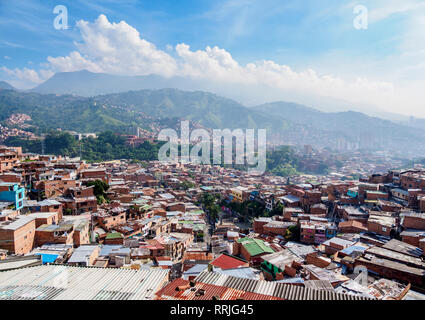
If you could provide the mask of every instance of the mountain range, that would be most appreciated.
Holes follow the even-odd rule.
[[[11,90],[15,90],[15,88],[8,83],[4,81],[0,81],[0,89]]]
[[[32,117],[32,124],[41,130],[54,129],[74,130],[80,132],[98,132],[109,129],[121,132],[130,126],[139,126],[148,130],[154,123],[167,122],[167,119],[186,119],[208,128],[216,128],[245,129],[250,128],[267,129],[269,142],[276,145],[294,144],[299,145],[309,144],[318,147],[326,147],[342,150],[385,150],[408,156],[425,154],[425,131],[354,111],[334,112],[324,112],[299,104],[284,102],[267,103],[248,107],[234,100],[204,91],[186,91],[178,89],[163,89],[167,82],[164,78],[154,76],[130,77],[96,74],[85,71],[70,73],[59,73],[29,92],[13,90],[5,84],[0,83],[0,123],[4,122],[12,113],[26,113]],[[182,85],[190,87],[190,83],[182,81]]]
[[[343,100],[317,95],[301,95],[293,90],[276,89],[263,85],[256,84],[248,85],[243,85],[228,83],[224,85],[206,80],[181,77],[173,77],[167,78],[156,75],[138,76],[124,76],[90,72],[86,70],[81,71],[57,73],[43,83],[31,90],[33,92],[48,94],[68,94],[89,97],[106,94],[127,92],[132,90],[173,88],[185,91],[204,91],[209,92],[238,101],[247,106],[256,106],[267,102],[280,101],[283,96],[285,101],[297,101],[301,104],[312,106],[316,109],[325,112],[359,111],[373,117],[377,117],[397,122],[407,122],[409,117],[400,114],[396,114],[367,105],[353,104]]]

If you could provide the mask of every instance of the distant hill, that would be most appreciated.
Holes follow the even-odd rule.
[[[11,85],[8,83],[4,81],[0,81],[0,89],[9,90],[15,90],[15,88]]]
[[[49,79],[30,91],[45,94],[67,94],[87,97],[147,89],[154,90],[172,88],[187,91],[199,91],[210,92],[236,100],[250,106],[273,100],[297,101],[301,104],[312,106],[321,111],[328,112],[357,111],[371,116],[398,122],[407,121],[409,117],[381,110],[369,105],[353,104],[343,100],[311,94],[307,95],[300,95],[293,91],[274,88],[262,84],[243,85],[235,83],[228,83],[224,85],[205,79],[193,79],[185,77],[175,77],[167,78],[156,75],[136,76],[124,76],[90,72],[86,70],[81,71],[57,73]]]
[[[288,120],[297,123],[305,125],[310,125],[324,130],[350,132],[350,130],[354,130],[354,132],[361,130],[367,131],[373,129],[381,128],[383,130],[391,129],[392,130],[406,130],[413,133],[417,130],[408,130],[405,126],[396,124],[392,122],[375,117],[371,117],[359,112],[350,111],[340,112],[323,112],[299,104],[283,102],[276,102],[253,107],[258,112],[270,115]]]
[[[75,72],[67,72],[57,73],[46,81],[30,91],[45,94],[67,94],[88,97],[106,94],[126,92],[134,90],[149,89],[176,88],[189,90],[193,86],[193,82],[182,78],[171,78],[169,79],[154,75],[142,76],[122,76],[99,73],[93,73],[86,70]]]
[[[0,91],[0,123],[5,121],[11,114],[18,113],[29,114],[32,118],[32,124],[41,130],[54,129],[73,130],[84,133],[93,132],[100,132],[106,130],[118,131],[133,125],[143,127],[147,126],[149,121],[142,116],[133,112],[110,106],[104,106],[96,103],[93,99],[68,95],[45,95],[34,93],[11,91]]]
[[[276,120],[253,109],[249,109],[233,100],[221,97],[211,93],[198,91],[194,92],[188,92],[175,89],[162,89],[160,90],[144,90],[113,94],[94,97],[95,100],[102,104],[113,105],[128,108],[133,108],[150,116],[159,119],[168,118],[171,116],[198,122],[204,126],[210,128],[216,128],[220,129],[229,128],[233,129],[240,128],[264,128],[272,130],[281,130],[287,128],[290,124],[284,119]]]
[[[397,151],[401,150],[412,151],[413,146],[417,144],[425,135],[423,131],[400,124],[397,124],[390,121],[368,116],[362,113],[350,111],[326,113],[307,107],[292,103],[280,102],[276,102],[253,107],[258,112],[272,116],[276,119],[284,119],[294,124],[299,124],[304,129],[317,129],[329,139],[334,139],[337,144],[351,148],[377,149],[392,150]],[[420,152],[425,152],[422,146]]]
[[[0,92],[0,122],[5,120],[13,113],[27,113],[33,118],[32,124],[42,129],[62,129],[83,132],[100,132],[106,130],[122,131],[130,126],[151,127],[153,123],[176,123],[176,119],[186,119],[205,127],[213,129],[236,128],[245,129],[249,128],[266,129],[269,142],[278,145],[300,145],[309,144],[316,147],[327,147],[339,150],[384,150],[408,156],[414,155],[423,157],[425,153],[425,131],[373,117],[357,112],[339,112],[327,113],[297,104],[282,102],[270,103],[249,108],[235,101],[208,92],[198,91],[185,91],[174,89],[162,89],[160,90],[139,90],[96,96],[90,98],[70,95],[42,94],[31,92],[23,92],[4,90]],[[88,72],[89,78],[94,75]],[[74,81],[78,81],[77,75]]]

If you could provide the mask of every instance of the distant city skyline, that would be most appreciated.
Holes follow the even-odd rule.
[[[101,1],[52,1],[28,0],[22,1],[0,1],[0,79],[8,82],[21,90],[35,87],[56,73],[83,70],[123,75],[143,75],[154,74],[166,77],[182,77],[207,81],[219,92],[230,85],[242,93],[247,92],[247,100],[286,100],[314,105],[315,100],[325,105],[327,100],[340,101],[363,109],[372,108],[383,111],[425,118],[425,93],[423,89],[425,80],[425,2],[420,0],[383,0],[343,1],[288,0],[166,1],[109,0]],[[67,29],[58,29],[53,26],[60,13],[53,11],[58,5],[67,8]],[[362,13],[354,9],[359,7],[367,9],[367,28],[358,30],[354,23]]]

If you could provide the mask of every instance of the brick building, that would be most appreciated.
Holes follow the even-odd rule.
[[[34,218],[24,216],[20,216],[14,219],[6,221],[0,222],[0,248],[7,250],[12,253],[19,254],[27,254],[33,249],[35,236],[35,230],[36,224]]]

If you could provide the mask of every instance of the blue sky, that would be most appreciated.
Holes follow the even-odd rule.
[[[236,0],[198,1],[86,0],[61,1],[39,0],[0,0],[0,79],[5,80],[20,88],[32,88],[56,72],[87,69],[91,71],[134,75],[154,73],[166,76],[205,77],[216,83],[229,82],[240,85],[259,85],[273,88],[272,98],[279,98],[279,92],[298,91],[300,96],[323,96],[364,105],[370,105],[393,112],[425,116],[421,103],[425,64],[425,9],[423,0],[371,0],[355,1],[333,0]],[[53,26],[53,7],[64,4],[68,10],[69,30],[56,30]],[[363,4],[368,10],[368,30],[356,30],[353,25],[353,8]],[[119,39],[129,34],[128,43]],[[125,47],[127,52],[122,54],[116,52]],[[408,100],[408,106],[399,106]],[[101,14],[106,20],[98,20]],[[125,24],[117,27],[122,20]],[[77,21],[86,23],[85,27]]]

